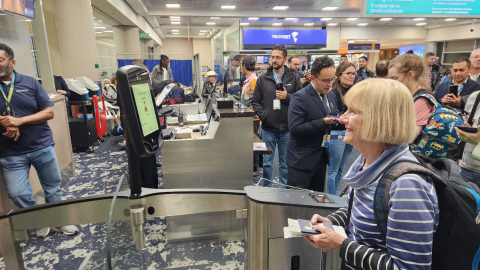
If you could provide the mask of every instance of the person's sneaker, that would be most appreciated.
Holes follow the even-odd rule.
[[[79,231],[77,227],[73,225],[66,225],[68,226],[63,226],[59,228],[53,228],[54,231],[63,233],[65,235],[74,235]]]
[[[36,232],[37,237],[45,237],[49,234],[50,230],[49,226],[48,228],[45,228],[37,229]]]

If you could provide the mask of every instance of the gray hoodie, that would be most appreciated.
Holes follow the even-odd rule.
[[[477,145],[466,143],[462,159],[460,163],[461,167],[472,171],[476,173],[480,173],[480,160],[474,159],[472,153]],[[475,100],[480,93],[480,91],[475,91],[477,92],[472,93],[467,100],[465,107],[466,112],[474,113],[474,122],[473,126],[478,126],[480,117],[480,104],[477,108],[475,112],[472,112],[473,107]],[[469,114],[468,116],[464,116],[464,121],[467,122]]]

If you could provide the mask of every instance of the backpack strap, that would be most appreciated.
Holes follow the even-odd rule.
[[[473,119],[476,112],[478,106],[480,102],[480,94],[478,94],[476,98],[468,119],[468,124],[473,125]],[[479,77],[480,79],[480,76]]]
[[[374,197],[374,215],[377,226],[380,232],[385,235],[387,234],[387,226],[389,211],[390,192],[391,186],[396,179],[406,174],[420,174],[429,178],[436,182],[440,182],[446,185],[445,181],[436,173],[418,162],[410,161],[398,161],[388,167],[378,183]]]
[[[435,97],[426,90],[425,89],[421,89],[415,93],[413,97],[414,102],[419,98],[423,97],[423,98],[427,99],[435,108],[443,107],[442,106]]]

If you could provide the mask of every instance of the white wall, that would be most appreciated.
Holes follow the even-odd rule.
[[[193,39],[190,39],[190,42],[188,42],[187,38],[167,38],[163,40],[163,44],[161,49],[161,53],[166,55],[170,57],[170,60],[192,60],[193,56]],[[183,54],[181,55],[175,55],[177,54]]]
[[[201,63],[202,65],[206,65],[213,70],[214,70],[214,60],[211,48],[211,40],[209,39],[193,39],[193,50],[194,54],[200,53]]]
[[[14,52],[16,63],[15,70],[22,74],[36,78],[36,75],[34,67],[34,61],[33,56],[31,50],[29,38],[29,29],[26,22],[25,23],[25,18],[18,16],[6,13],[8,15],[0,16],[0,43],[4,43],[12,48]]]
[[[56,22],[54,12],[54,7],[53,0],[42,0],[43,4],[43,10],[46,29],[50,54],[50,57],[52,68],[54,75],[63,76],[63,67],[61,58],[59,42],[58,42]]]
[[[453,27],[446,27],[431,29],[429,29],[427,34],[426,41],[443,41],[454,40],[469,39],[473,39],[480,38],[480,23],[475,23],[475,31],[471,33],[472,24],[452,26]]]

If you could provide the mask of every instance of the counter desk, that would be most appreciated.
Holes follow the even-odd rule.
[[[252,184],[253,144],[252,130],[254,112],[246,107],[219,110],[214,104],[213,108],[216,116],[220,116],[218,121],[211,120],[207,123],[208,129],[204,136],[196,136],[192,134],[192,138],[165,140],[162,150],[162,162],[164,187],[168,189],[185,188],[205,188],[242,190],[244,186]],[[173,105],[175,110],[179,109],[185,115],[198,114],[198,104],[186,104],[181,106]],[[203,112],[205,104],[201,102],[199,111]]]

